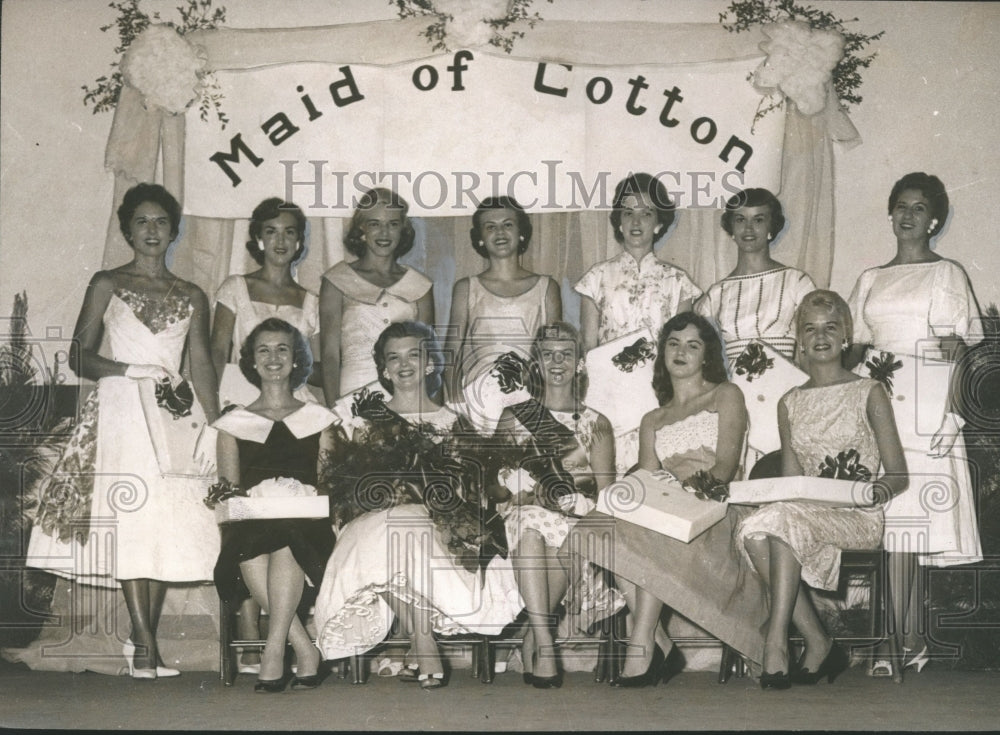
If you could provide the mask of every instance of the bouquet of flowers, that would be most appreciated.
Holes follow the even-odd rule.
[[[206,496],[203,501],[208,508],[214,510],[219,503],[234,497],[248,497],[247,491],[223,477],[220,480],[209,487]]]
[[[705,470],[700,470],[683,482],[682,486],[694,493],[696,497],[702,500],[711,500],[717,502],[726,502],[729,497],[729,486]]]

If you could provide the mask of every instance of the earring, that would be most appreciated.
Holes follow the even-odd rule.
[[[479,246],[484,246],[484,241],[480,240],[478,242]]]
[[[654,235],[658,235],[661,231],[662,230],[662,226],[659,225],[654,228]]]
[[[891,223],[893,222],[893,217],[890,213],[887,217],[888,222]]]
[[[927,231],[929,235],[933,232],[936,227],[938,223],[938,219],[932,219],[932,220],[929,227]]]
[[[298,364],[297,363],[293,363],[293,368],[297,368],[298,366]]]
[[[435,368],[431,365],[427,365],[425,368],[425,375],[429,375],[433,374]]]
[[[620,224],[618,227],[618,231],[621,233],[623,233],[623,228]]]
[[[519,236],[519,242],[524,242],[525,239],[523,235]]]
[[[577,363],[575,371],[576,374],[580,374],[585,370],[586,366],[586,362],[585,358],[580,358]]]
[[[773,234],[769,233],[768,232],[767,239],[769,242],[773,240]]]
[[[265,248],[262,240],[258,239],[257,243],[259,251],[264,251]]]
[[[842,351],[845,351],[849,349],[850,345],[849,340],[845,339],[842,344]]]

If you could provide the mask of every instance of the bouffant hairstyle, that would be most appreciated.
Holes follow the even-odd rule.
[[[359,258],[364,256],[366,248],[363,227],[370,211],[379,204],[383,204],[390,208],[400,209],[402,216],[402,229],[399,243],[394,253],[394,257],[399,258],[411,250],[415,241],[415,231],[407,215],[409,206],[406,200],[391,190],[379,186],[365,191],[360,198],[353,214],[348,231],[344,239],[345,246],[350,253]]]
[[[391,380],[383,376],[386,364],[385,349],[389,340],[416,336],[420,341],[421,349],[426,351],[429,364],[433,366],[432,372],[424,377],[427,395],[431,397],[435,396],[442,387],[442,375],[444,367],[444,358],[438,338],[433,328],[422,322],[414,321],[393,322],[384,329],[377,339],[373,348],[373,354],[380,384],[392,395],[394,388]]]
[[[773,237],[781,231],[785,223],[785,219],[780,201],[772,192],[763,188],[749,188],[740,191],[727,200],[721,221],[722,229],[732,237],[733,231],[733,218],[737,210],[746,207],[768,206],[770,211],[771,223],[768,234]]]
[[[674,221],[675,215],[675,206],[662,182],[658,178],[646,173],[635,173],[628,176],[616,185],[610,218],[615,238],[619,243],[624,243],[624,235],[620,230],[623,211],[623,201],[628,196],[645,196],[652,204],[657,213],[657,220],[662,227],[656,237],[661,237]]]
[[[844,299],[837,293],[831,290],[817,289],[807,294],[802,300],[798,307],[796,314],[796,332],[797,340],[801,343],[802,318],[808,308],[821,308],[835,315],[844,325],[848,349],[853,341],[853,320],[850,308]]]
[[[307,341],[298,329],[286,321],[273,317],[265,320],[254,328],[241,346],[239,360],[239,366],[242,373],[250,383],[259,388],[263,382],[255,367],[255,352],[257,339],[262,332],[275,332],[288,335],[292,338],[293,352],[293,367],[289,379],[292,390],[296,390],[305,383],[312,371],[313,357]]]
[[[724,359],[722,340],[715,328],[706,318],[689,311],[677,314],[665,323],[659,333],[652,385],[660,406],[664,405],[671,400],[674,394],[671,378],[663,359],[666,342],[672,333],[681,331],[691,325],[695,326],[704,345],[704,362],[702,368],[702,375],[705,380],[714,383],[728,382]]]
[[[531,348],[531,360],[528,373],[527,388],[532,397],[538,400],[542,400],[545,388],[542,366],[541,343],[547,340],[566,340],[574,342],[576,349],[576,358],[573,364],[566,367],[574,371],[574,396],[577,401],[583,402],[589,384],[589,380],[585,365],[580,362],[583,357],[583,351],[581,339],[578,330],[572,325],[563,321],[554,321],[540,326],[536,331]]]
[[[246,248],[250,255],[257,263],[262,265],[264,261],[264,253],[257,244],[261,237],[264,223],[277,217],[285,211],[293,215],[297,232],[298,247],[292,263],[297,263],[305,253],[305,245],[306,217],[302,209],[293,203],[285,201],[278,197],[272,197],[262,201],[253,211],[249,226],[249,239],[246,243]]]
[[[489,257],[486,247],[482,244],[481,223],[483,215],[486,211],[508,209],[515,213],[520,237],[522,238],[518,244],[518,255],[523,254],[527,249],[531,240],[533,229],[530,218],[523,208],[512,196],[506,196],[488,197],[479,205],[473,215],[470,233],[471,244],[476,253],[485,258]]]
[[[913,172],[905,175],[894,184],[888,200],[888,213],[891,215],[901,194],[907,190],[918,190],[926,197],[930,204],[932,218],[937,220],[937,224],[930,231],[930,236],[934,238],[943,228],[949,215],[950,202],[944,184],[938,177],[921,172]]]
[[[136,209],[143,203],[152,202],[162,207],[170,219],[171,231],[170,236],[172,241],[179,233],[179,229],[182,213],[180,204],[172,194],[159,184],[141,183],[127,190],[121,204],[116,211],[123,237],[130,246],[134,247],[129,235],[130,223]]]

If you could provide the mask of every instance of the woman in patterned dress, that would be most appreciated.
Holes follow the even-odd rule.
[[[473,249],[488,262],[486,269],[478,275],[460,279],[455,284],[452,297],[449,336],[445,351],[459,356],[455,367],[447,366],[445,374],[445,386],[453,401],[464,394],[467,413],[475,426],[485,433],[492,433],[505,403],[499,390],[488,396],[486,387],[477,393],[472,387],[482,374],[492,370],[500,356],[512,352],[526,360],[535,331],[541,324],[562,318],[562,310],[559,287],[551,277],[527,271],[521,264],[521,257],[530,245],[532,233],[531,220],[518,202],[510,196],[486,198],[474,212],[470,237]]]
[[[778,262],[771,255],[770,248],[773,238],[782,230],[785,220],[780,201],[768,189],[750,188],[738,192],[728,200],[721,221],[722,227],[735,243],[738,253],[736,266],[730,274],[710,287],[694,306],[696,312],[714,321],[722,334],[730,367],[751,340],[763,341],[788,358],[793,360],[795,349],[795,312],[804,295],[815,289],[813,282],[806,273]]]
[[[617,184],[610,218],[615,238],[623,247],[622,254],[591,267],[573,288],[581,295],[581,337],[585,350],[645,328],[655,335],[663,323],[679,312],[690,310],[692,304],[702,293],[684,271],[658,258],[653,249],[655,241],[663,236],[674,220],[675,208],[662,182],[648,174],[637,172]]]
[[[887,264],[863,271],[849,300],[855,326],[855,348],[851,356],[857,373],[883,381],[893,402],[897,425],[911,479],[908,490],[893,499],[886,508],[884,542],[889,555],[889,580],[896,629],[873,664],[872,674],[901,679],[902,669],[913,665],[919,672],[928,659],[924,611],[924,591],[920,589],[918,567],[975,563],[983,558],[976,517],[974,494],[967,463],[953,364],[958,363],[967,347],[983,338],[973,330],[980,314],[968,277],[960,264],[936,254],[930,242],[943,230],[950,211],[946,189],[938,177],[921,172],[906,174],[893,187],[888,200],[889,220],[896,238],[896,254]],[[905,656],[900,664],[899,648]]]
[[[215,376],[208,344],[209,305],[206,296],[196,285],[178,278],[166,268],[166,254],[179,231],[181,208],[175,198],[160,185],[142,183],[127,191],[117,212],[121,231],[135,254],[128,264],[93,275],[75,329],[70,364],[79,366],[79,375],[99,382],[81,415],[70,447],[53,477],[72,476],[81,495],[91,494],[83,517],[67,519],[72,525],[61,527],[52,520],[59,515],[58,500],[43,491],[28,552],[28,564],[56,571],[86,584],[121,586],[131,621],[131,635],[122,648],[132,677],[142,680],[176,675],[180,672],[164,665],[155,637],[168,582],[211,581],[213,561],[218,554],[219,538],[212,513],[201,503],[215,462],[215,447],[208,447],[204,459],[170,456],[179,466],[163,464],[161,436],[195,438],[200,422],[214,420],[218,414]],[[193,396],[179,373],[186,352],[190,361]],[[112,358],[99,354],[102,336],[108,337]],[[65,569],[65,559],[74,559],[73,569]]]
[[[559,497],[558,510],[540,505],[537,493],[529,490],[514,495],[508,507],[502,509],[518,585],[527,608],[529,629],[525,636],[522,656],[526,681],[538,688],[558,687],[561,683],[556,661],[551,624],[556,608],[567,591],[568,575],[557,554],[577,518],[594,509],[593,497],[615,478],[613,430],[607,418],[585,405],[586,376],[577,330],[565,322],[552,322],[538,328],[532,348],[532,399],[504,410],[497,432],[520,442],[534,440],[545,450],[554,450],[564,471],[569,473],[579,491]],[[584,586],[590,582],[589,568],[585,568]]]
[[[415,232],[407,216],[408,203],[396,193],[384,188],[375,188],[365,192],[360,198],[344,240],[345,248],[358,259],[350,263],[341,260],[323,275],[319,301],[323,387],[327,404],[332,406],[338,397],[348,394],[377,380],[371,349],[379,335],[391,322],[414,320],[429,324],[434,323],[434,305],[431,280],[416,270],[399,264],[398,259],[411,250],[415,240]]]
[[[805,584],[830,591],[837,588],[841,550],[864,550],[877,548],[881,542],[883,519],[881,503],[905,489],[909,478],[888,395],[877,381],[859,378],[842,366],[842,356],[852,342],[852,320],[846,303],[835,292],[818,290],[806,295],[797,315],[800,363],[810,376],[808,382],[788,392],[779,403],[778,418],[782,447],[782,475],[787,476],[837,476],[825,472],[830,459],[846,465],[852,452],[856,460],[851,473],[857,484],[848,487],[844,507],[830,507],[804,502],[778,502],[764,505],[742,521],[737,533],[755,568],[769,590],[770,606],[760,687],[786,690],[792,683],[815,684],[825,676],[831,681],[849,664],[847,654],[827,634],[810,601]],[[796,670],[791,670],[788,649],[789,624],[793,623],[805,642],[805,650]],[[869,487],[881,461],[884,473]]]

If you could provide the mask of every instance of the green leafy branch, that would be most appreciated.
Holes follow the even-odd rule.
[[[794,0],[734,0],[719,17],[720,22],[728,32],[742,32],[759,25],[792,20],[806,22],[813,30],[834,30],[844,37],[844,54],[832,71],[832,82],[838,98],[845,109],[851,105],[860,103],[862,98],[858,91],[862,84],[861,70],[869,68],[878,52],[864,53],[868,46],[884,36],[885,31],[869,34],[849,30],[845,24],[858,22],[859,18],[839,19],[833,13],[805,5],[797,5]],[[759,109],[755,117],[755,122],[772,110],[782,107],[782,100]],[[754,76],[750,73],[748,81]]]
[[[490,45],[500,48],[510,55],[517,39],[523,38],[525,31],[507,29],[520,21],[526,22],[529,28],[534,28],[535,24],[543,19],[539,12],[529,12],[535,0],[511,0],[507,14],[500,18],[484,20],[493,30],[493,34],[489,41]],[[389,4],[396,8],[398,16],[402,19],[428,14],[436,19],[423,30],[422,34],[432,45],[433,51],[447,51],[447,23],[455,20],[453,15],[440,11],[431,0],[389,0]],[[555,0],[545,0],[550,3]]]
[[[96,78],[94,86],[82,85],[84,106],[92,105],[94,114],[113,110],[117,105],[124,82],[120,68],[122,56],[134,40],[154,22],[162,22],[158,11],[148,15],[140,6],[140,0],[113,0],[107,5],[118,13],[113,22],[99,27],[102,32],[116,30],[120,41],[114,50],[116,58],[111,64],[111,72]],[[226,7],[213,7],[213,0],[185,0],[185,4],[176,8],[180,18],[180,22],[166,21],[166,24],[174,28],[182,35],[195,31],[214,29],[225,23],[226,17]],[[201,119],[205,122],[213,111],[224,129],[229,120],[222,108],[223,96],[213,73],[207,72],[200,75],[201,81],[199,110]]]

